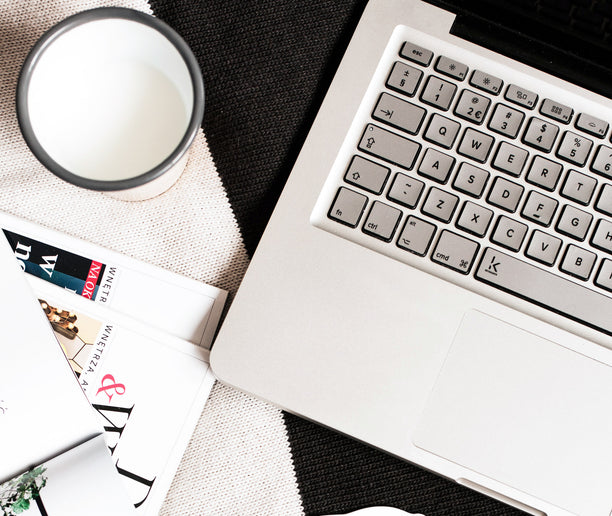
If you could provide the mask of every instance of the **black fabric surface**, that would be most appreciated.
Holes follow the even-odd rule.
[[[252,255],[283,186],[365,4],[364,0],[318,0],[300,3],[283,0],[266,1],[150,0],[154,13],[167,22],[184,37],[197,56],[204,75],[206,94],[204,128],[212,154],[227,191],[248,251]],[[504,505],[326,429],[287,414],[285,419],[304,508],[307,514],[342,513],[373,505],[389,505],[428,515],[508,515],[519,513]]]

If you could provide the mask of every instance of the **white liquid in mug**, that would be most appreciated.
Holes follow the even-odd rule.
[[[58,57],[51,53],[46,61],[42,59],[32,77],[28,98],[31,123],[38,140],[50,157],[67,170],[86,178],[105,181],[127,179],[143,174],[162,163],[176,148],[184,136],[188,127],[192,100],[172,82],[163,71],[163,66],[152,66],[147,60],[132,56],[121,56],[116,48],[105,55],[108,38],[101,38],[93,58],[90,52],[78,52],[77,41],[66,42],[70,47],[69,55],[58,51]],[[55,43],[62,42],[63,36]]]

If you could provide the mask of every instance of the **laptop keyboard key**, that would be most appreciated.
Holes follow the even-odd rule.
[[[427,177],[443,184],[447,182],[455,162],[454,158],[437,150],[432,148],[428,148],[419,166],[418,171],[420,175]]]
[[[605,137],[609,126],[608,122],[602,120],[587,114],[580,113],[576,121],[575,126],[579,129],[587,133],[597,137],[601,138]]]
[[[540,108],[540,113],[548,117],[558,121],[567,125],[571,120],[573,113],[573,109],[570,107],[546,98],[544,99]]]
[[[606,296],[568,279],[491,248],[487,248],[476,270],[475,278],[490,285],[515,295],[595,328],[602,330],[610,336],[612,333],[612,320],[609,315],[612,311],[612,297]]]
[[[517,147],[506,142],[501,142],[491,164],[493,168],[503,171],[513,176],[518,177],[521,173],[529,155],[529,153],[524,149]]]
[[[525,178],[527,182],[534,184],[550,191],[554,191],[562,172],[563,168],[560,164],[542,157],[540,156],[535,156],[532,162],[528,172]]]
[[[357,155],[354,156],[348,169],[345,175],[345,181],[356,186],[373,193],[378,194],[382,193],[383,188],[390,173],[390,169]]]
[[[372,114],[373,118],[387,124],[412,134],[417,134],[424,119],[426,114],[426,110],[422,108],[393,96],[386,93],[382,93]]]
[[[522,186],[507,180],[501,177],[497,177],[495,180],[487,198],[488,203],[499,207],[510,212],[515,212],[521,197],[524,190]]]
[[[368,124],[359,143],[358,148],[364,152],[375,156],[408,170],[412,169],[421,147],[420,144],[391,132],[372,124]]]
[[[410,42],[404,42],[400,51],[400,56],[424,66],[428,66],[433,58],[433,52],[423,47],[417,45]]]
[[[421,101],[445,111],[449,109],[450,105],[457,90],[457,86],[454,84],[434,76],[430,76],[421,94]]]
[[[423,76],[423,71],[398,61],[394,65],[386,83],[388,87],[411,97],[415,95],[418,86]]]
[[[487,159],[494,142],[494,138],[490,136],[470,128],[467,128],[463,135],[462,139],[457,150],[458,153],[471,158],[483,164]]]
[[[488,98],[478,94],[469,90],[463,90],[453,113],[460,117],[478,124],[482,124],[491,102]]]
[[[497,104],[488,125],[489,129],[513,139],[517,136],[523,121],[525,117],[524,113],[509,107],[502,104]]]
[[[612,216],[612,185],[606,183],[602,188],[595,204],[595,209],[601,212]]]
[[[522,217],[529,220],[546,227],[550,225],[553,217],[558,205],[558,201],[549,197],[543,195],[536,191],[531,191],[528,196],[527,200],[521,212]]]
[[[507,89],[505,94],[505,98],[509,101],[529,109],[533,109],[538,101],[538,95],[535,93],[525,89],[513,84],[510,84]]]
[[[593,219],[592,215],[570,205],[565,205],[557,223],[556,230],[560,233],[581,241],[585,239],[589,228]]]
[[[433,114],[423,136],[424,139],[437,144],[445,148],[450,149],[453,145],[461,126],[458,122],[449,119],[438,114]]]
[[[488,228],[493,215],[492,211],[470,201],[466,201],[462,209],[456,224],[458,228],[462,229],[470,233],[480,237],[484,236]]]
[[[436,226],[432,224],[414,216],[409,216],[399,237],[397,242],[397,246],[412,253],[422,256],[426,254],[436,230]]]
[[[595,279],[595,284],[607,290],[612,292],[612,260],[604,259],[599,270]]]
[[[612,178],[612,148],[602,145],[600,145],[593,161],[591,165],[591,170],[596,173],[607,178]]]
[[[566,130],[556,154],[560,158],[579,166],[583,166],[586,162],[593,145],[593,141],[578,134]]]
[[[523,136],[523,142],[535,148],[546,152],[550,152],[554,144],[557,135],[559,131],[559,127],[547,121],[534,117],[532,117],[526,130]]]
[[[402,215],[400,210],[379,201],[375,201],[371,209],[363,226],[363,232],[370,235],[385,241],[390,241]]]
[[[449,222],[454,212],[458,202],[458,197],[438,188],[432,187],[429,191],[426,199],[422,207],[422,211],[423,213],[443,222]]]
[[[562,240],[538,230],[534,230],[525,252],[525,255],[546,265],[553,265],[556,259],[562,244]]]
[[[329,218],[351,227],[357,227],[368,200],[366,196],[353,191],[347,188],[341,187],[338,191],[335,199],[328,214]]]
[[[588,205],[590,202],[597,184],[597,182],[594,178],[578,172],[574,170],[570,170],[566,177],[560,192],[562,196],[584,205]]]
[[[503,84],[502,80],[494,76],[485,73],[479,70],[474,70],[470,79],[470,84],[475,87],[484,91],[486,91],[495,95],[499,94],[502,88]]]
[[[502,215],[500,216],[489,240],[515,252],[519,250],[527,233],[528,227],[527,225],[510,218]]]
[[[453,188],[457,190],[477,198],[481,197],[489,177],[489,172],[483,169],[474,166],[468,163],[463,162],[461,165],[453,183]]]
[[[434,66],[435,70],[443,74],[461,81],[467,76],[468,70],[467,66],[459,62],[444,56],[440,56]]]
[[[570,244],[567,248],[564,256],[561,262],[560,270],[582,280],[587,280],[590,276],[596,261],[596,256],[595,254],[580,247]]]
[[[387,195],[387,198],[411,209],[415,208],[422,193],[424,187],[424,183],[409,176],[401,173],[397,173]]]
[[[450,268],[463,274],[468,274],[472,266],[478,250],[480,246],[476,242],[447,230],[443,230],[430,259],[435,262]]]
[[[604,219],[599,219],[597,226],[591,240],[591,244],[595,247],[602,250],[612,254],[612,222],[608,221]]]

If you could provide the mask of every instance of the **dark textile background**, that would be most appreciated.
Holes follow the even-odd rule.
[[[248,253],[252,255],[321,102],[365,5],[365,0],[317,0],[299,3],[285,0],[244,1],[232,0],[150,0],[154,13],[167,22],[184,37],[197,56],[204,75],[206,89],[205,134],[241,230]],[[389,505],[430,516],[443,515],[510,515],[518,512],[462,487],[326,429],[287,414],[285,419],[304,508],[307,514],[343,513],[372,505]]]

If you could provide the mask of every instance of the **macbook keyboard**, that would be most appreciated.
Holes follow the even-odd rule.
[[[340,236],[481,293],[502,291],[612,336],[612,150],[609,109],[563,89],[425,35],[398,26],[391,39],[313,212],[313,224]]]

